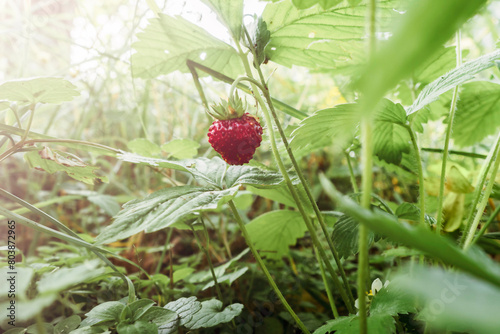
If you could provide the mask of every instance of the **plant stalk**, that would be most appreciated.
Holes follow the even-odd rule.
[[[274,291],[287,310],[300,328],[305,334],[310,334],[309,330],[305,326],[290,306],[279,289],[271,275],[268,270],[265,264],[257,251],[252,242],[245,226],[232,200],[229,200],[228,204],[241,231],[245,240],[256,260],[259,266],[264,273]]]
[[[482,197],[481,201],[478,208],[477,207],[475,218],[468,230],[466,231],[463,248],[468,249],[471,244],[480,221],[487,203],[492,190],[495,183],[495,178],[497,174],[500,164],[500,134],[496,144],[496,154],[493,167],[490,175],[490,179]]]
[[[449,151],[449,145],[451,134],[453,124],[456,111],[456,107],[458,98],[458,85],[454,89],[449,113],[448,124],[445,137],[445,142],[442,160],[441,175],[439,192],[438,199],[436,233],[440,234],[442,229],[443,213],[444,192],[446,175],[447,162]],[[460,67],[462,63],[461,50],[461,34],[459,29],[456,35],[456,67]]]
[[[409,132],[412,143],[415,153],[417,162],[417,166],[419,182],[419,200],[420,210],[419,223],[423,226],[425,226],[425,193],[424,180],[422,162],[421,157],[421,153],[418,144],[415,131],[409,125],[407,128]]]
[[[334,271],[333,267],[327,257],[309,217],[305,210],[296,190],[292,183],[278,151],[270,116],[265,104],[260,95],[257,93],[253,95],[261,105],[268,129],[272,151],[280,171],[301,214],[311,236],[312,241],[318,250],[321,257],[325,263],[330,275],[331,275],[335,285],[342,297],[350,313],[354,313],[353,298],[349,298],[345,288],[343,287]],[[248,60],[238,44],[239,51],[249,78],[255,80],[253,79]],[[257,92],[257,86],[250,80],[254,92]],[[319,219],[323,220],[321,213]],[[262,92],[266,93],[269,91],[265,90]],[[306,189],[306,184],[302,183]],[[342,268],[341,264],[338,269]],[[350,292],[350,288],[346,290]],[[282,128],[279,125],[278,129]],[[267,93],[266,96],[270,96]]]
[[[262,73],[260,66],[257,66],[257,70],[263,87],[262,92],[267,101],[275,124],[294,168],[298,176],[300,181],[304,188],[309,201],[313,209],[329,247],[335,260],[343,281],[344,288],[347,292],[348,302],[344,300],[350,311],[354,309],[354,299],[350,288],[349,283],[339,256],[333,244],[333,242],[328,231],[322,215],[312,194],[310,187],[301,170],[294,156],[277,115],[269,90]],[[321,253],[324,252],[323,249],[318,247],[319,251],[329,270],[330,274],[332,274],[329,268],[329,262],[326,262],[325,258]],[[264,115],[268,114],[267,109],[264,104],[263,107]],[[247,31],[245,29],[245,32],[251,45],[250,38]],[[252,50],[255,58],[255,51],[252,46]],[[278,153],[277,157],[281,162],[281,158]],[[290,188],[292,195],[295,190]],[[298,206],[302,204],[295,200]],[[335,281],[339,279],[332,277]],[[264,102],[260,102],[262,106]],[[286,169],[285,172],[287,174]]]

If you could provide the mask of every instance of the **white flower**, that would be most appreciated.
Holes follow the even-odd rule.
[[[371,290],[369,291],[365,297],[365,300],[367,304],[371,303],[371,301],[376,294],[383,288],[387,287],[390,282],[389,280],[385,281],[384,285],[383,283],[382,285],[382,281],[378,278],[372,282],[371,286]],[[359,311],[359,301],[357,298],[355,301],[355,306]]]

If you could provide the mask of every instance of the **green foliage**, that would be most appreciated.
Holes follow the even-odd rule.
[[[404,300],[418,300],[425,306],[419,316],[436,330],[443,331],[489,333],[495,332],[500,325],[500,321],[496,314],[500,292],[499,288],[488,283],[465,274],[448,271],[438,268],[416,267],[410,276],[402,273],[391,284],[405,290],[407,296],[400,296]]]
[[[265,53],[265,49],[269,42],[270,38],[270,33],[268,29],[267,30],[267,25],[260,15],[258,18],[254,17],[254,21],[252,25],[249,30],[250,36],[253,44],[255,48],[256,59],[254,61],[254,66],[261,65],[265,61],[266,57]]]
[[[254,240],[255,246],[261,252],[261,256],[270,259],[279,259],[288,254],[289,250],[289,246],[295,245],[297,239],[303,237],[307,228],[303,221],[300,213],[296,211],[272,211],[264,214],[251,221],[247,226],[247,230],[252,240]]]
[[[454,127],[453,138],[456,144],[460,146],[469,146],[479,142],[488,136],[496,133],[500,123],[500,112],[498,111],[500,106],[500,85],[495,83],[483,82],[478,81],[463,85],[460,94],[460,100],[458,101]]]
[[[202,64],[214,70],[230,76],[242,72],[240,60],[234,48],[214,37],[201,28],[180,17],[174,17],[160,13],[158,18],[149,19],[149,24],[142,33],[137,34],[138,40],[132,46],[137,52],[131,57],[133,77],[152,78],[178,70],[185,72],[189,71],[185,63],[188,59]]]
[[[193,186],[179,186],[181,187],[168,188],[158,191],[141,200],[134,200],[125,204],[123,209],[115,218],[114,222],[102,231],[96,239],[96,243],[108,243],[128,237],[141,231],[148,233],[160,230],[178,223],[183,223],[196,218],[199,213],[207,211],[213,211],[218,209],[225,203],[233,198],[237,191],[237,187],[223,190],[215,190],[212,188]]]
[[[338,252],[339,256],[345,259],[349,257],[350,255],[357,254],[358,250],[359,234],[359,223],[353,218],[346,215],[342,215],[335,224],[334,229],[332,235],[332,240]],[[370,245],[374,239],[374,235],[370,230],[368,239]]]
[[[339,334],[355,334],[360,333],[359,316],[355,315],[353,315],[346,317],[341,317],[337,319],[328,321],[327,324],[314,331],[314,334],[326,334],[334,331]],[[369,333],[384,334],[393,334],[395,327],[395,323],[393,317],[386,315],[377,315],[375,316],[369,316],[367,320],[368,324]]]
[[[234,0],[229,2],[222,0],[204,0],[202,1],[215,11],[214,12],[217,14],[219,20],[227,27],[235,39],[239,40],[241,33],[241,29],[243,17],[243,0]]]
[[[42,150],[27,152],[24,156],[24,158],[30,166],[32,168],[41,169],[52,174],[61,171],[67,173],[70,177],[88,184],[93,184],[96,182],[108,182],[108,178],[104,176],[99,176],[94,173],[99,167],[88,166],[78,157],[69,153],[56,150],[52,150],[45,146]]]
[[[443,94],[456,86],[461,84],[469,80],[473,79],[474,75],[495,65],[493,61],[500,58],[500,50],[496,51],[491,53],[470,61],[438,78],[425,87],[411,106],[407,109],[407,113],[411,114],[423,108],[427,105],[435,101]]]
[[[460,26],[477,12],[486,1],[482,0],[475,1],[461,0],[445,0],[437,2],[430,0],[412,2],[406,10],[406,14],[394,24],[392,37],[379,48],[356,84],[366,97],[368,106],[379,100],[389,89],[393,87],[402,79],[406,78],[440,48],[455,32]]]
[[[15,102],[32,104],[41,103],[59,104],[60,103],[73,100],[73,98],[80,95],[75,86],[68,81],[60,78],[46,77],[44,78],[40,78],[24,80],[18,80],[6,82],[0,85],[0,100],[6,100]]]
[[[365,33],[366,4],[355,7],[337,7],[327,9],[332,2],[321,2],[326,5],[322,8],[318,6],[305,10],[297,9],[294,4],[304,8],[311,7],[314,1],[298,1],[293,3],[289,1],[282,1],[275,4],[268,4],[264,10],[263,17],[271,34],[271,38],[266,50],[267,58],[277,63],[290,67],[294,65],[304,66],[313,69],[346,71],[348,72],[353,70],[352,66],[361,64],[365,59],[363,40]],[[385,19],[395,15],[394,9],[395,1],[391,0],[378,1],[378,16]]]
[[[400,164],[404,153],[410,153],[410,136],[406,127],[406,114],[404,109],[400,104],[396,104],[384,98],[377,107],[374,129],[373,142],[373,150],[375,155],[386,162],[398,165]]]
[[[161,146],[161,150],[162,150],[168,153],[168,155],[177,159],[190,159],[196,156],[198,152],[200,145],[198,142],[188,139],[175,139],[166,143]]]
[[[176,312],[179,318],[179,324],[191,330],[202,328],[212,327],[222,323],[227,323],[233,319],[241,313],[243,306],[244,305],[235,303],[227,306],[223,309],[223,305],[221,301],[214,299],[201,302],[197,301],[195,297],[191,297],[187,298],[181,298],[164,306],[165,309]],[[160,330],[163,330],[160,325]]]

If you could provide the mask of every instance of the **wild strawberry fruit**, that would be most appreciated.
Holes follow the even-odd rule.
[[[263,131],[258,119],[248,113],[244,113],[244,106],[240,99],[232,99],[228,101],[224,101],[219,105],[211,107],[215,113],[209,112],[213,117],[217,118],[210,127],[208,133],[208,140],[211,145],[222,157],[229,165],[242,165],[249,162],[252,158],[255,152],[256,148],[260,146]]]

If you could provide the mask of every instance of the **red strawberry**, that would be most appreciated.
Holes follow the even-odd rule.
[[[252,158],[255,152],[256,148],[260,146],[263,130],[257,118],[246,112],[244,115],[238,118],[234,118],[222,120],[215,120],[210,127],[208,134],[209,142],[213,148],[217,151],[228,164],[233,165],[242,165],[249,162]]]
[[[206,111],[216,119],[209,128],[208,136],[209,142],[228,164],[233,165],[242,165],[249,162],[252,158],[257,147],[259,147],[262,140],[262,128],[257,118],[248,113],[244,113],[246,107],[237,94],[227,101],[222,100],[220,104],[212,106],[213,111]]]

